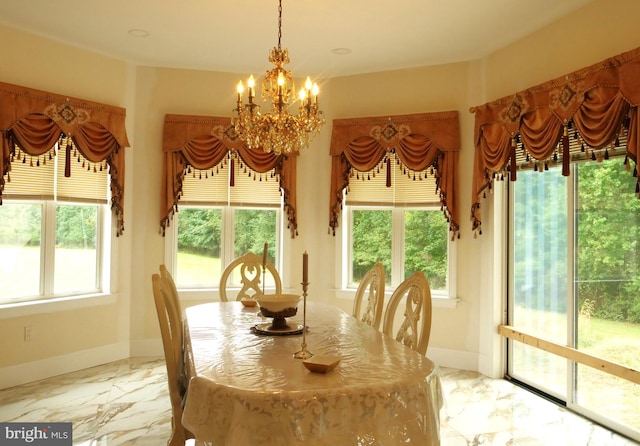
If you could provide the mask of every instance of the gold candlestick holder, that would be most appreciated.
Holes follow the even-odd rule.
[[[301,349],[292,356],[296,359],[307,359],[311,358],[314,354],[307,350],[306,337],[307,326],[306,323],[306,313],[307,289],[308,283],[304,282],[300,284],[302,284],[303,292],[303,317],[302,340]]]

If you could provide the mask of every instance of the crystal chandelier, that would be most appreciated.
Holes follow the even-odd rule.
[[[277,154],[296,152],[308,146],[325,122],[323,112],[318,109],[318,101],[319,89],[317,83],[312,83],[308,76],[296,99],[294,82],[291,71],[282,67],[290,62],[288,50],[281,47],[282,1],[279,0],[278,37],[278,45],[270,50],[269,61],[276,66],[267,72],[262,82],[262,102],[271,101],[271,113],[261,114],[259,105],[255,101],[255,79],[251,75],[247,82],[248,103],[243,104],[242,98],[245,88],[241,80],[237,87],[237,106],[233,111],[232,121],[235,131],[251,150],[260,148],[266,152],[273,152]],[[297,115],[291,114],[289,110],[289,104],[294,102],[300,99]]]

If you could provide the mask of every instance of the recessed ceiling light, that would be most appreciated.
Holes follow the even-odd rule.
[[[346,48],[336,48],[332,50],[332,53],[338,55],[346,55],[351,53],[352,52],[350,49]]]
[[[135,37],[145,37],[149,36],[150,33],[146,30],[140,29],[130,29],[129,31],[128,29],[128,34]]]

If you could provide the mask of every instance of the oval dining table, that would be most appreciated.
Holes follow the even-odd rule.
[[[185,356],[189,385],[184,403],[183,424],[199,440],[218,446],[357,446],[440,445],[439,420],[443,399],[438,367],[429,359],[334,306],[307,301],[305,339],[307,350],[316,355],[340,358],[337,367],[325,374],[311,372],[293,354],[301,350],[303,335],[264,335],[253,328],[269,321],[261,318],[258,307],[244,307],[241,302],[213,302],[185,308]],[[302,301],[297,315],[287,320],[293,328],[302,324]]]

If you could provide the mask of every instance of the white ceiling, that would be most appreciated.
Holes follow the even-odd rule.
[[[298,77],[324,78],[478,59],[517,40],[595,0],[283,0],[282,38],[281,47],[289,49],[291,63],[288,67]],[[141,65],[259,74],[271,67],[267,59],[269,50],[277,44],[278,0],[3,0],[0,4],[0,23]],[[136,37],[128,34],[133,28],[149,32],[148,37]],[[333,54],[335,48],[349,48],[351,52],[345,55]]]

